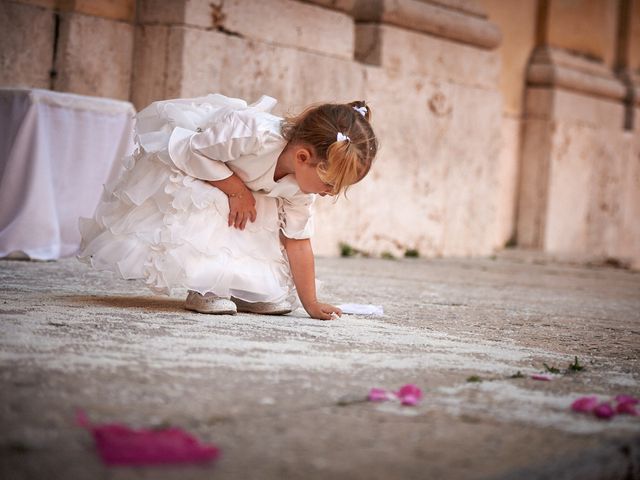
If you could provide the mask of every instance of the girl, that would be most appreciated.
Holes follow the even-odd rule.
[[[189,289],[185,308],[203,313],[234,314],[238,311],[267,314],[290,313],[296,304],[296,293],[310,317],[325,320],[341,315],[340,309],[316,299],[314,263],[310,240],[313,230],[312,204],[316,195],[337,195],[366,175],[377,152],[377,141],[370,125],[371,110],[361,101],[344,104],[326,104],[309,108],[299,116],[282,119],[270,113],[277,101],[266,95],[250,106],[242,100],[214,94],[199,98],[155,102],[137,114],[136,135],[137,151],[123,161],[123,168],[113,170],[93,219],[80,219],[82,242],[79,258],[98,269],[114,271],[126,279],[143,278],[153,291],[169,294],[174,287]]]

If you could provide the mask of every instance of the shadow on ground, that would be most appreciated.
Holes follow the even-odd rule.
[[[73,303],[79,305],[86,306],[90,305],[97,306],[128,309],[130,308],[147,310],[151,312],[184,312],[184,300],[169,298],[141,296],[107,295],[103,296],[91,295],[87,296],[83,295],[61,295],[53,298],[60,301]]]

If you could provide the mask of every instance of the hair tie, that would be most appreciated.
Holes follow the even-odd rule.
[[[340,132],[338,132],[337,135],[336,140],[337,142],[346,141],[350,142],[351,140],[349,136],[347,136]]]
[[[367,107],[365,106],[360,107],[354,106],[352,108],[362,115],[365,119],[366,117],[367,111]]]

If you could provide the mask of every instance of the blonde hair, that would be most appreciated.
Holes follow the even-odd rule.
[[[282,127],[283,135],[288,142],[301,142],[310,145],[319,159],[317,165],[318,175],[323,182],[333,186],[332,194],[337,195],[366,176],[378,149],[378,143],[370,123],[372,109],[363,101],[355,101],[347,104],[325,104],[309,107],[299,115],[285,118]],[[338,140],[339,133],[349,138],[345,140]]]

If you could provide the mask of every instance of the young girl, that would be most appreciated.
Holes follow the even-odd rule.
[[[366,175],[377,152],[377,142],[369,121],[371,114],[369,107],[360,101],[344,104],[327,104],[309,108],[297,117],[282,119],[270,113],[277,101],[266,95],[250,106],[242,100],[214,94],[206,97],[155,102],[137,114],[136,135],[137,149],[133,156],[124,159],[122,168],[113,170],[93,219],[80,219],[82,242],[79,258],[98,269],[114,271],[126,279],[144,278],[152,291],[169,294],[174,287],[189,289],[185,308],[203,313],[234,314],[238,311],[267,314],[288,314],[296,305],[296,291],[304,308],[312,318],[327,320],[342,314],[339,308],[316,300],[314,259],[309,238],[313,232],[312,205],[316,195],[337,195]]]

